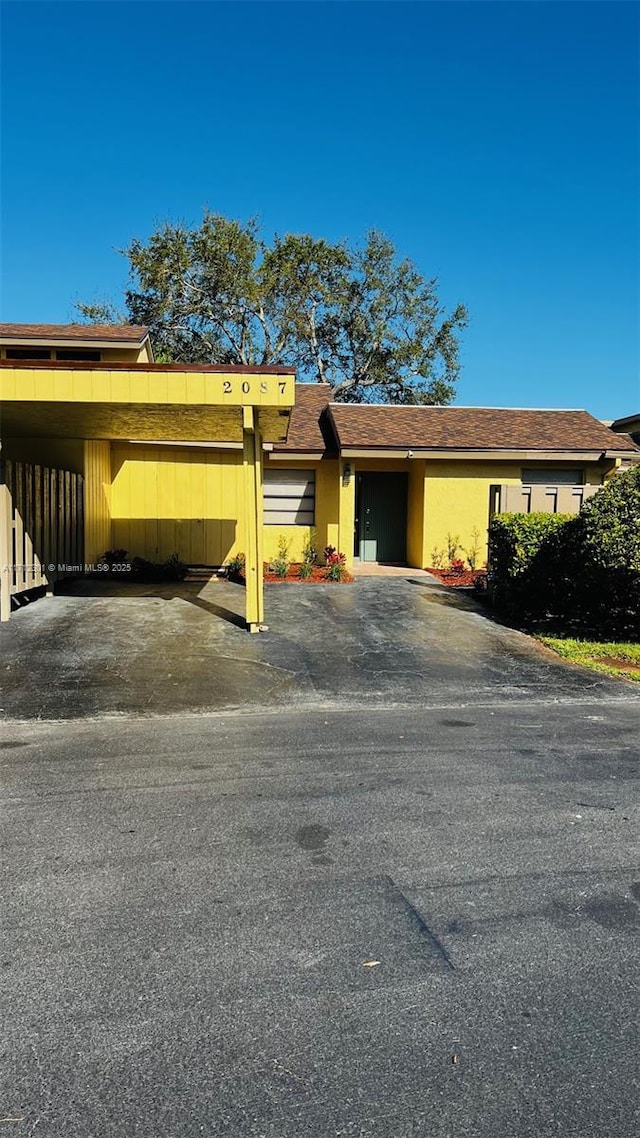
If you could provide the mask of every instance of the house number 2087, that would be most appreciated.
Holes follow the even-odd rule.
[[[231,380],[225,380],[223,383],[223,390],[224,394],[233,394],[233,384]],[[252,389],[252,383],[246,380],[242,382],[240,390],[244,394],[250,394]],[[265,381],[261,381],[259,385],[259,393],[265,395],[269,393],[269,384]],[[286,382],[280,380],[278,384],[280,394],[284,395],[286,391]]]

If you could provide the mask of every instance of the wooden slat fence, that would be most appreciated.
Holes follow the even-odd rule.
[[[73,472],[8,460],[0,467],[0,620],[8,621],[11,610],[11,598],[34,588],[52,585],[59,578],[83,571],[84,546],[83,477]]]
[[[507,484],[499,486],[492,487],[493,493],[490,512],[514,512],[518,513],[543,512],[577,514],[585,501],[599,490],[599,486],[585,484],[577,485],[532,485]]]

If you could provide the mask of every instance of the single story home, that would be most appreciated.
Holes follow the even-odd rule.
[[[3,468],[0,550],[5,619],[12,593],[57,579],[65,564],[93,566],[107,549],[121,549],[156,562],[177,553],[188,565],[220,566],[239,551],[247,557],[247,623],[255,631],[262,621],[262,561],[273,559],[282,540],[295,561],[312,534],[318,551],[331,544],[345,554],[347,567],[372,560],[423,568],[446,556],[451,547],[483,564],[489,515],[499,510],[573,511],[626,461],[640,461],[640,449],[627,434],[615,432],[583,410],[358,405],[333,402],[328,384],[296,384],[293,369],[155,364],[147,328],[131,326],[47,325],[0,325],[0,392]]]

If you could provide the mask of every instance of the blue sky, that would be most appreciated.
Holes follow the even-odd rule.
[[[308,232],[331,239],[360,237],[370,226],[383,229],[427,277],[438,276],[443,303],[466,302],[472,321],[463,336],[463,369],[456,402],[464,404],[566,407],[584,406],[602,418],[626,415],[639,409],[639,90],[638,7],[632,3],[500,3],[234,2],[5,2],[2,6],[4,54],[2,73],[3,118],[2,319],[6,321],[70,321],[75,299],[121,298],[128,265],[115,251],[169,217],[197,224],[204,206],[232,217],[260,216],[264,232]]]

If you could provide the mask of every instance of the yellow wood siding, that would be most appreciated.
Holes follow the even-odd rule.
[[[106,550],[112,547],[110,504],[111,474],[111,446],[109,442],[101,440],[84,440],[84,514],[85,560],[86,564],[95,564]]]
[[[233,450],[216,450],[191,447],[123,444],[112,445],[112,511],[114,548],[124,548],[133,556],[142,556],[152,560],[163,560],[176,553],[188,564],[220,565],[234,553],[242,550],[241,522],[244,511],[244,492],[242,478],[242,452]]]
[[[45,365],[35,368],[20,366],[3,369],[0,375],[0,389],[2,398],[8,401],[107,403],[202,406],[215,405],[223,407],[255,406],[269,408],[291,408],[295,400],[293,375],[270,375],[212,372],[150,371],[138,366],[136,370],[74,367],[68,370],[64,368],[50,368]]]

